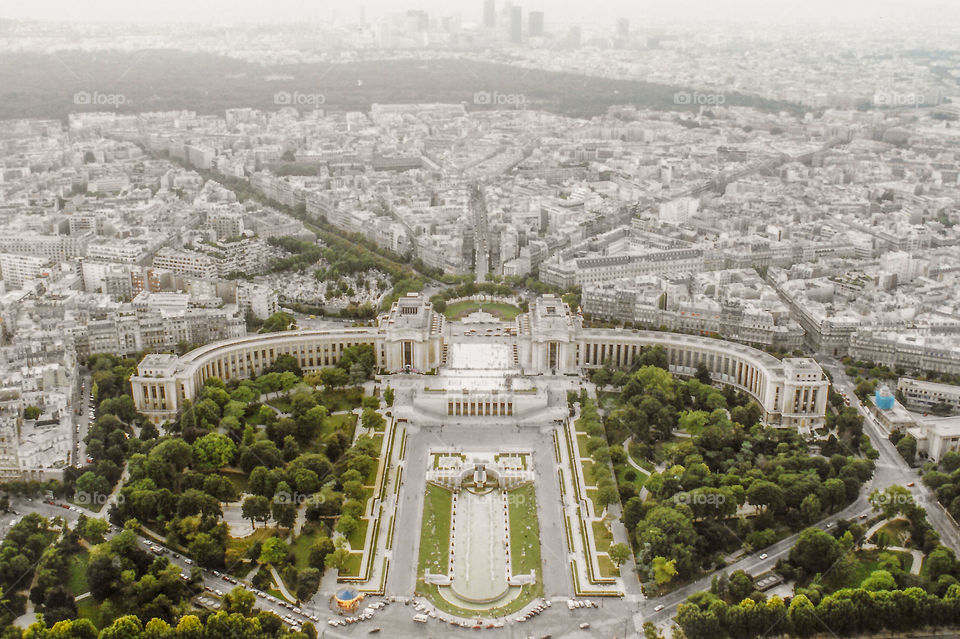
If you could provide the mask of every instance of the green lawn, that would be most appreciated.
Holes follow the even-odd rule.
[[[540,550],[539,529],[536,510],[536,499],[533,484],[527,484],[509,492],[509,506],[511,561],[513,574],[527,574],[532,570],[536,571],[539,580],[541,564]]]
[[[308,560],[310,549],[313,545],[322,535],[318,527],[311,527],[309,528],[305,526],[301,534],[296,537],[291,548],[295,558],[295,565],[299,570],[310,566]]]
[[[488,302],[463,301],[450,304],[446,307],[444,314],[447,319],[452,320],[459,319],[476,311],[481,310],[497,317],[502,320],[513,320],[521,312],[520,308],[514,305],[502,303]]]
[[[262,527],[262,523],[260,527],[255,529],[250,535],[241,538],[227,537],[227,549],[235,549],[240,555],[245,555],[248,549],[258,541],[262,542],[278,533],[275,528],[269,527]]]
[[[587,435],[578,433],[576,438],[578,451],[579,456],[584,457],[590,457],[590,454],[587,450],[586,445],[589,438]]]
[[[383,447],[383,442],[384,438],[382,432],[372,435],[375,451],[375,456],[379,457],[381,455]]]
[[[902,546],[901,538],[909,538],[911,527],[908,521],[901,520],[890,522],[882,527],[875,535],[871,541],[876,542],[876,536],[883,532],[887,534],[888,538],[888,545]]]
[[[594,463],[591,459],[586,459],[581,462],[583,470],[584,483],[584,487],[588,487],[595,486],[596,484],[592,476],[592,470]]]
[[[883,569],[881,562],[877,560],[880,551],[871,549],[872,550],[857,551],[856,556],[859,560],[851,574],[843,583],[839,584],[831,582],[831,586],[835,586],[838,589],[848,587],[859,587],[862,582],[874,571]],[[912,555],[908,553],[893,551],[887,551],[897,555],[900,559],[904,570],[909,572],[912,562]]]
[[[85,593],[89,591],[86,575],[87,566],[89,561],[89,553],[84,550],[71,557],[68,562],[68,571],[67,586],[71,593],[75,596]]]
[[[69,503],[94,512],[99,512],[102,510],[106,500],[106,496],[98,495],[96,500],[82,500],[78,501],[75,496],[67,499],[68,504]]]
[[[358,519],[359,525],[355,531],[348,537],[348,541],[350,544],[352,550],[356,551],[360,551],[364,548],[364,544],[369,521],[361,518]]]
[[[601,576],[611,578],[620,576],[619,568],[617,568],[607,555],[598,555],[598,563]]]
[[[325,436],[338,430],[342,431],[349,436],[352,442],[357,421],[357,416],[352,413],[342,413],[328,416],[324,422],[321,431],[321,437]]]
[[[284,413],[290,413],[292,409],[292,405],[291,401],[288,397],[284,396],[279,397],[275,398],[268,401],[266,403],[274,407],[280,411]]]
[[[421,528],[421,534],[418,564],[418,576],[422,576],[428,568],[433,573],[446,573],[448,569],[448,561],[452,504],[452,493],[445,489],[429,483],[426,488]]]
[[[636,464],[645,469],[651,472],[655,471],[656,467],[653,463],[646,459],[637,456],[631,455],[631,457]]]
[[[326,407],[330,413],[343,410],[350,410],[361,406],[363,394],[362,388],[351,387],[343,389],[331,389],[320,391],[316,396],[318,401]]]
[[[601,521],[593,521],[592,526],[596,546],[596,550],[602,552],[606,552],[609,548],[612,542],[612,534],[607,529]]]
[[[350,554],[342,569],[337,573],[341,576],[359,576],[362,560],[362,553],[350,553]]]
[[[614,465],[614,468],[618,485],[632,484],[638,494],[643,486],[648,476],[638,471],[625,463],[624,464]],[[627,472],[632,472],[635,478],[631,481],[626,478]]]
[[[440,595],[438,586],[431,584],[425,584],[422,580],[418,580],[415,594],[424,596],[432,601],[438,609],[467,619],[501,617],[522,609],[535,599],[543,596],[543,587],[541,583],[522,586],[517,598],[500,607],[486,610],[478,610],[461,608],[449,602]]]

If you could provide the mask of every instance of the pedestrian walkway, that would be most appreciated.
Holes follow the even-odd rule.
[[[910,573],[914,575],[919,575],[922,567],[924,555],[920,550],[914,549],[910,549],[900,546],[887,545],[882,550],[910,553],[913,559],[911,566]],[[888,524],[897,521],[908,521],[905,517],[900,516],[881,520],[868,529],[863,538],[865,540],[871,539],[878,531]],[[876,544],[865,541],[861,547],[867,550],[876,549],[880,548]]]
[[[278,589],[287,600],[291,602],[297,602],[298,600],[295,596],[288,591],[281,577],[273,565],[270,565],[270,572],[275,582]]]

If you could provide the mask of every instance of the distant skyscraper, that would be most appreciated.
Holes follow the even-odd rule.
[[[510,42],[514,44],[520,44],[522,41],[522,8],[519,6],[512,6],[510,12]]]
[[[544,12],[540,11],[531,11],[528,15],[528,32],[530,37],[542,37],[544,34]]]
[[[483,18],[484,27],[491,29],[496,28],[496,15],[495,0],[485,0]]]
[[[566,39],[566,45],[571,48],[580,48],[582,38],[580,26],[571,26]]]
[[[408,29],[412,31],[422,32],[427,30],[429,26],[429,16],[425,11],[419,10],[408,10],[406,13]]]
[[[616,27],[616,33],[618,38],[628,38],[630,34],[630,27],[629,18],[622,17],[617,20]]]

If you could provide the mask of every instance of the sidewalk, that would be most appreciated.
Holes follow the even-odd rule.
[[[292,603],[298,601],[297,597],[296,597],[287,590],[285,584],[273,565],[270,565],[270,571],[278,589],[286,599]]]

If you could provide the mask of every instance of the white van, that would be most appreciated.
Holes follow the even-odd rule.
[[[427,623],[429,619],[428,615],[422,614],[418,614],[413,617],[414,622]]]

